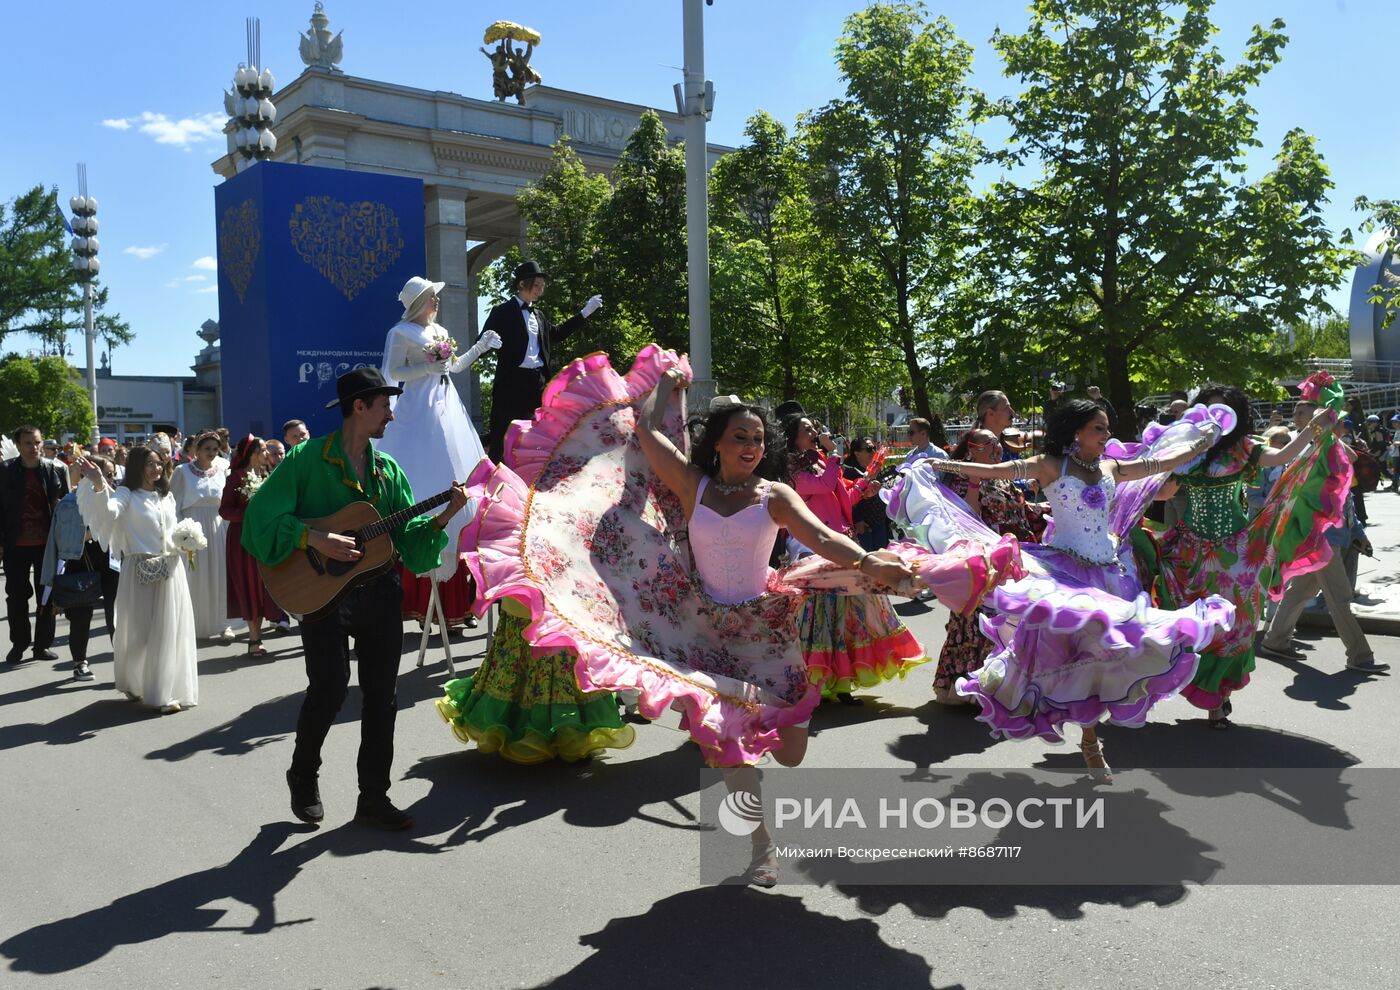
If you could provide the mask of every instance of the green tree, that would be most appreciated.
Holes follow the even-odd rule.
[[[1400,254],[1400,200],[1386,200],[1372,201],[1365,197],[1357,197],[1355,208],[1369,214],[1362,226],[1363,232],[1384,231],[1384,236],[1377,241],[1376,249],[1382,251],[1387,249]],[[1400,278],[1391,271],[1384,271],[1383,281],[1373,286],[1370,302],[1384,306],[1386,311],[1386,326],[1390,325],[1400,313]]]
[[[550,287],[543,303],[551,311],[563,315],[578,312],[588,297],[604,288],[600,283],[599,214],[613,193],[606,176],[589,172],[565,135],[554,146],[549,170],[516,196],[525,225],[529,254],[550,275]],[[600,350],[614,352],[621,340],[610,306],[602,308],[589,321],[585,329],[559,344],[559,357],[567,358]],[[510,262],[503,281],[520,261],[520,254],[508,252]]]
[[[71,256],[65,246],[63,227],[56,208],[56,192],[37,185],[5,205],[0,202],[0,341],[12,333],[29,333],[47,340],[62,339],[63,312],[70,303],[74,280],[71,270]]]
[[[613,193],[598,210],[596,225],[599,247],[599,287],[611,312],[609,322],[617,328],[617,353],[631,354],[652,340],[666,348],[688,349],[689,332],[685,222],[685,170],[683,149],[667,143],[667,133],[658,114],[647,110],[626,143],[613,176]]]
[[[711,172],[711,251],[715,373],[724,388],[733,388],[749,396],[799,400],[814,407],[843,405],[851,396],[866,394],[869,375],[867,348],[834,325],[822,292],[821,275],[827,265],[835,263],[830,246],[815,227],[810,202],[801,175],[800,150],[781,123],[761,110],[746,123],[746,144],[721,159]]]
[[[7,434],[20,425],[31,424],[41,429],[47,438],[73,434],[86,440],[96,425],[89,395],[79,378],[76,370],[59,356],[33,358],[10,354],[0,360],[0,425]]]
[[[1212,40],[1211,0],[1034,0],[1026,33],[993,36],[1008,75],[1024,83],[1024,92],[991,108],[1012,130],[1003,165],[1037,175],[1033,181],[1010,177],[996,182],[986,204],[987,250],[1002,279],[999,311],[985,326],[1002,351],[1017,352],[1025,339],[1036,339],[1039,356],[1070,376],[1101,377],[1117,409],[1131,410],[1136,384],[1166,380],[1181,386],[1205,376],[1233,380],[1267,373],[1271,363],[1285,360],[1269,348],[1278,327],[1293,325],[1308,311],[1326,309],[1325,291],[1338,284],[1353,255],[1337,246],[1321,215],[1333,182],[1312,138],[1299,130],[1288,131],[1267,175],[1251,183],[1244,179],[1246,151],[1261,146],[1248,93],[1279,60],[1286,41],[1281,20],[1254,28],[1238,64],[1229,66]]]
[[[943,339],[968,329],[964,286],[977,238],[970,180],[983,152],[968,128],[976,93],[966,84],[973,53],[946,18],[925,19],[923,4],[880,4],[850,16],[835,49],[847,94],[801,120],[806,172],[817,225],[829,242],[851,255],[846,263],[826,266],[823,289],[835,319],[878,350],[898,354],[913,391],[914,407],[921,416],[932,417],[925,363],[937,363]]]

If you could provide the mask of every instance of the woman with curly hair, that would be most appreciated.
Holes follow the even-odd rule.
[[[974,675],[957,680],[956,691],[981,705],[979,717],[998,735],[1060,742],[1066,722],[1082,726],[1081,753],[1096,781],[1113,780],[1094,728],[1102,720],[1134,727],[1144,724],[1150,708],[1188,685],[1197,665],[1195,652],[1232,621],[1233,608],[1211,595],[1173,612],[1152,607],[1141,583],[1127,533],[1138,521],[1161,474],[1200,455],[1223,430],[1204,408],[1151,448],[1140,450],[1111,441],[1108,415],[1094,402],[1075,399],[1058,406],[1048,417],[1044,455],[999,464],[953,461],[916,465],[892,496],[890,508],[905,530],[938,553],[1003,540],[935,477],[938,471],[980,480],[1035,480],[1046,494],[1053,516],[1053,529],[1043,544],[1022,547],[1026,576],[999,582],[986,602],[992,617],[982,622],[995,651]]]
[[[991,529],[1000,534],[1012,534],[1022,543],[1037,543],[1046,526],[1044,506],[1029,504],[1019,490],[1009,480],[988,478],[973,486],[966,475],[951,475],[946,485]],[[979,615],[950,612],[934,678],[934,698],[939,704],[956,705],[968,703],[955,692],[955,681],[978,670],[993,648],[993,642],[981,633]],[[951,454],[952,460],[994,465],[1003,462],[1002,445],[992,431],[978,428],[966,432]]]
[[[1230,695],[1247,684],[1255,663],[1254,641],[1266,591],[1277,600],[1289,578],[1321,569],[1332,553],[1323,533],[1341,523],[1351,465],[1330,431],[1342,401],[1341,389],[1316,376],[1304,383],[1304,399],[1313,400],[1321,393],[1323,403],[1295,438],[1280,450],[1252,435],[1253,420],[1247,396],[1235,386],[1212,383],[1200,387],[1198,402],[1227,405],[1236,414],[1235,426],[1200,460],[1180,469],[1158,495],[1169,498],[1180,486],[1186,493],[1186,514],[1160,541],[1157,589],[1164,604],[1178,606],[1216,595],[1235,605],[1237,621],[1203,649],[1196,674],[1181,695],[1198,708],[1207,709],[1210,728],[1227,729],[1232,708]],[[1248,515],[1246,491],[1261,469],[1285,466],[1255,515]]]

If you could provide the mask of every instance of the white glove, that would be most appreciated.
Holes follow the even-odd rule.
[[[405,383],[434,375],[442,376],[449,372],[449,366],[447,361],[442,361],[415,363],[409,363],[392,370],[392,379],[401,383]]]
[[[580,311],[580,315],[585,318],[588,318],[602,306],[602,296],[595,294],[588,299]]]
[[[453,373],[457,373],[473,365],[486,351],[501,348],[502,340],[497,332],[493,330],[487,330],[481,336],[454,364],[452,369]]]

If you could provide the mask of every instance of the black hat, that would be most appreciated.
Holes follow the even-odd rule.
[[[338,397],[325,405],[328,410],[340,405],[347,410],[356,398],[362,398],[379,394],[398,395],[402,393],[402,389],[386,382],[378,368],[367,366],[351,370],[338,378],[336,384]]]
[[[778,405],[774,410],[774,416],[780,420],[785,420],[791,418],[805,418],[807,415],[802,405],[797,400],[788,400]]]
[[[547,274],[542,270],[537,262],[533,260],[527,260],[520,265],[514,270],[513,277],[513,285],[517,284],[522,280],[528,280],[537,277],[543,277],[548,278]]]

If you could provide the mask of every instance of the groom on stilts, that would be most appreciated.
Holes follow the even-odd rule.
[[[550,358],[552,343],[566,339],[584,325],[584,321],[598,309],[602,300],[598,294],[590,297],[579,313],[556,327],[543,311],[534,306],[547,286],[547,274],[531,259],[517,267],[513,274],[513,295],[491,310],[482,332],[495,331],[502,339],[492,390],[492,404],[487,448],[489,457],[498,463],[502,460],[505,435],[511,421],[518,419],[531,420],[540,402],[545,385],[556,370]]]

